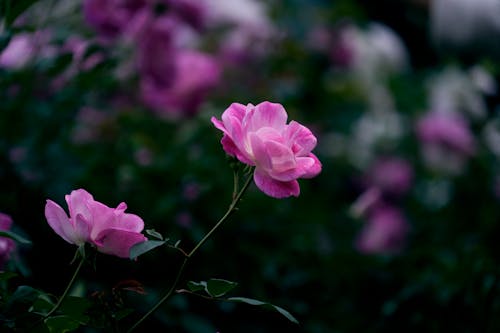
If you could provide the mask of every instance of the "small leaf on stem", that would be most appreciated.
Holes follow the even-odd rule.
[[[206,286],[206,291],[210,296],[215,297],[220,297],[224,295],[228,292],[235,288],[238,284],[238,283],[226,280],[220,279],[211,279],[207,281]]]
[[[298,320],[286,310],[270,303],[264,302],[258,300],[242,297],[231,297],[227,299],[229,301],[240,302],[256,306],[262,306],[265,308],[271,309],[276,311],[283,315],[285,317],[292,322],[296,324],[299,324]]]
[[[155,248],[163,245],[167,242],[165,241],[151,240],[149,240],[136,244],[130,248],[129,258],[131,259],[135,259],[139,256],[154,249]]]
[[[207,284],[205,281],[197,282],[192,281],[188,281],[187,284],[188,289],[192,292],[196,292],[198,291],[205,290],[207,286]]]
[[[153,229],[149,229],[145,231],[146,233],[147,234],[159,240],[164,240],[163,236],[160,233]]]

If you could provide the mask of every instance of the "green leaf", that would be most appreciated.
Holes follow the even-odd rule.
[[[292,322],[296,324],[299,324],[298,320],[286,310],[270,303],[264,302],[258,300],[242,297],[232,297],[227,299],[229,301],[240,302],[256,306],[262,306],[262,307],[277,311],[285,317]]]
[[[126,317],[130,314],[134,312],[134,310],[130,308],[125,308],[117,311],[112,314],[113,318],[114,318],[119,321],[120,320]]]
[[[8,272],[0,272],[0,281],[7,281],[13,278],[19,276],[16,273],[7,271]]]
[[[38,297],[28,311],[44,316],[54,307],[54,303],[53,303],[48,295],[43,294],[38,296]]]
[[[135,259],[139,256],[154,249],[155,248],[164,245],[167,241],[148,240],[134,245],[130,250],[130,254],[129,255],[130,259]]]
[[[69,296],[64,299],[61,305],[60,310],[63,314],[77,321],[82,324],[86,324],[90,318],[84,313],[91,307],[91,302],[85,298],[74,296]]]
[[[51,333],[59,333],[70,332],[75,330],[80,326],[79,322],[70,317],[65,315],[60,315],[62,316],[55,316],[45,319],[45,323],[49,329]]]
[[[145,231],[146,233],[147,234],[155,238],[160,240],[164,240],[163,236],[160,233],[153,229],[149,229]]]
[[[228,292],[235,288],[238,284],[238,283],[226,280],[220,279],[211,279],[207,281],[206,286],[206,291],[210,296],[215,297],[220,297],[224,295]]]
[[[187,284],[188,289],[193,292],[196,292],[202,290],[206,290],[207,285],[205,281],[197,282],[192,281],[188,281]]]
[[[7,309],[12,310],[15,312],[17,311],[16,308],[28,308],[32,304],[33,304],[38,297],[44,293],[41,291],[33,288],[29,286],[19,286],[16,290],[11,296],[8,300],[7,305]],[[22,311],[21,309],[17,310]]]
[[[0,237],[4,237],[12,239],[19,243],[24,244],[31,244],[31,242],[25,238],[14,233],[10,231],[0,231]]]

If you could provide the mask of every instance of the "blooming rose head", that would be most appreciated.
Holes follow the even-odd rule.
[[[4,237],[0,237],[0,268],[2,268],[9,259],[12,252],[15,248],[15,243],[12,239]],[[0,231],[7,231],[11,228],[12,220],[10,216],[2,213],[0,213]]]
[[[360,233],[356,241],[356,248],[361,252],[365,254],[389,254],[397,252],[403,247],[409,227],[402,213],[396,208],[388,206],[381,206],[373,211],[370,215],[366,224]]]
[[[96,247],[98,251],[124,258],[128,258],[130,249],[134,245],[147,239],[141,232],[144,226],[143,220],[138,216],[133,214],[125,213],[127,207],[125,203],[120,203],[117,208],[111,208],[93,199],[92,195],[82,189],[71,191],[71,194],[65,196],[69,211],[69,219],[62,207],[48,199],[45,208],[45,215],[49,224],[56,233],[68,242],[79,246],[85,243],[89,243]]]
[[[242,162],[255,167],[254,180],[258,188],[271,197],[280,198],[299,195],[300,190],[297,178],[312,178],[321,172],[321,164],[317,157],[311,152],[317,142],[316,138],[308,128],[294,121],[287,124],[287,114],[282,105],[277,103],[264,102],[255,106],[250,103],[246,106],[236,103],[231,104],[222,115],[222,121],[212,117],[211,122],[224,133],[221,142],[226,153],[235,157]]]

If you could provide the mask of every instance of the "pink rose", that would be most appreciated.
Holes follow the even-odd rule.
[[[125,213],[127,207],[125,203],[120,203],[117,208],[111,208],[93,199],[92,195],[82,189],[71,191],[71,194],[65,196],[69,211],[69,219],[62,207],[48,199],[45,208],[45,215],[49,224],[56,233],[69,243],[80,246],[87,242],[95,246],[99,252],[113,255],[124,258],[128,258],[130,249],[134,244],[145,241],[146,237],[140,233],[144,227],[144,221],[138,216],[133,214]]]
[[[222,115],[222,121],[212,117],[211,122],[224,133],[221,142],[226,153],[235,157],[242,162],[255,167],[254,180],[258,188],[271,197],[280,198],[299,195],[300,190],[297,178],[312,178],[321,172],[321,163],[311,151],[316,145],[317,139],[308,128],[294,121],[287,124],[287,114],[282,105],[277,103],[264,102],[255,106],[250,103],[246,106],[236,103],[231,104]]]

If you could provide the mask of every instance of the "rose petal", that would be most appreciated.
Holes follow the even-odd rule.
[[[73,190],[70,194],[65,196],[66,201],[68,206],[69,212],[70,217],[75,217],[78,215],[82,215],[86,221],[91,221],[92,217],[88,203],[94,201],[93,196],[84,189],[80,189],[76,190]]]
[[[250,159],[242,152],[240,150],[229,136],[225,134],[221,140],[221,143],[225,152],[229,155],[235,157],[243,163],[250,165],[255,165],[253,161]]]
[[[310,158],[314,160],[314,164],[308,168],[307,169],[306,173],[305,173],[300,177],[303,178],[312,178],[316,176],[320,173],[322,169],[322,165],[318,158],[313,154],[311,153],[307,156]]]
[[[287,118],[287,114],[284,108],[281,104],[268,102],[267,101],[261,103],[254,107],[247,107],[246,123],[243,124],[243,131],[256,131],[263,127],[270,127],[280,132],[284,129],[286,124]]]
[[[94,243],[97,247],[98,251],[103,253],[117,256],[123,258],[128,258],[131,247],[136,244],[148,240],[145,236],[140,233],[125,230],[117,229],[104,229],[98,236],[94,241]]]
[[[270,177],[266,174],[262,172],[257,168],[254,173],[254,179],[256,186],[266,194],[272,197],[277,198],[285,198],[291,196],[297,197],[300,193],[300,188],[298,182],[294,180],[287,182],[282,182],[274,179]]]
[[[63,209],[56,203],[47,199],[45,209],[45,215],[49,225],[56,233],[66,241],[71,244],[75,244],[74,237],[74,232],[72,226],[68,217]]]
[[[292,147],[292,149],[296,155],[301,156],[306,155],[314,149],[317,143],[317,139],[310,130],[306,127],[300,124],[295,121],[291,121],[287,126],[284,132],[284,137],[288,145]]]
[[[273,179],[284,182],[294,180],[298,178],[302,178],[307,175],[310,169],[314,167],[315,161],[313,158],[305,157],[300,157],[295,160],[295,165],[294,167],[281,172],[276,172],[276,167],[268,173]]]

